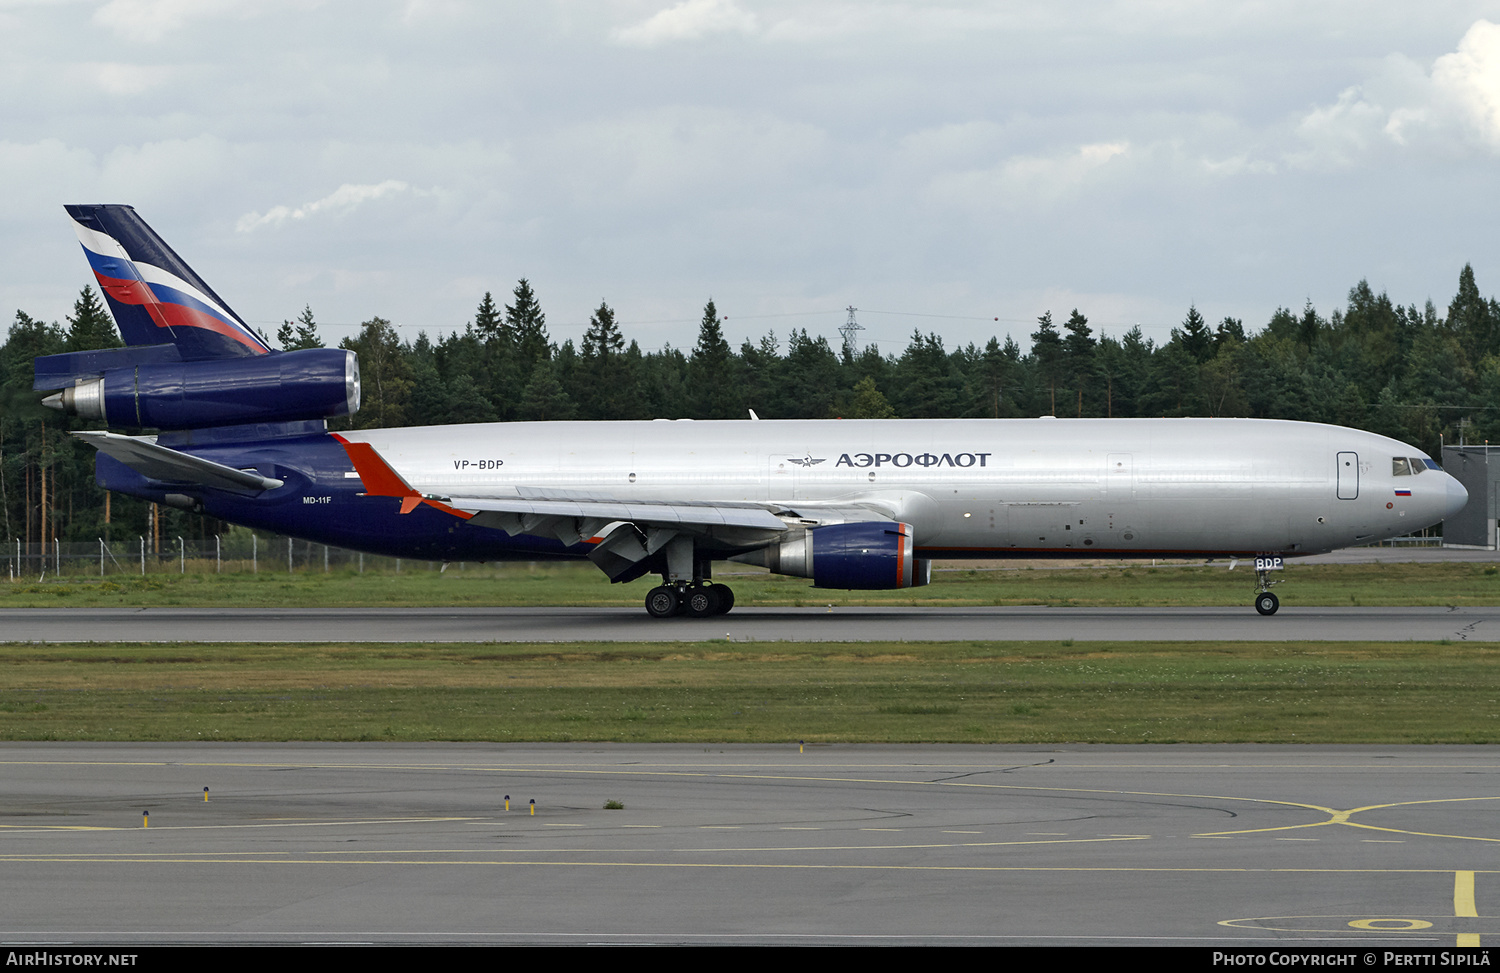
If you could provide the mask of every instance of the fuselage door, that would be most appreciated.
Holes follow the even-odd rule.
[[[1358,479],[1358,457],[1356,452],[1338,452],[1337,457],[1337,498],[1343,500],[1350,500],[1357,499],[1359,486]]]

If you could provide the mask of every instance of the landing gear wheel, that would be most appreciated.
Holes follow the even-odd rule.
[[[1270,592],[1263,592],[1256,597],[1255,604],[1256,610],[1262,615],[1268,616],[1276,613],[1279,607],[1279,600],[1276,595]]]
[[[703,618],[718,614],[720,610],[721,599],[718,586],[699,585],[692,588],[687,592],[685,599],[686,613],[695,618]]]
[[[720,602],[716,614],[726,614],[733,608],[735,601],[734,595],[732,589],[724,585],[713,585],[718,593]]]
[[[677,614],[681,607],[681,603],[677,589],[670,586],[663,585],[652,589],[648,594],[645,601],[646,610],[653,618],[667,618]]]

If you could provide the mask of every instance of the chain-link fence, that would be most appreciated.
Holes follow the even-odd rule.
[[[283,572],[295,574],[352,571],[361,573],[442,570],[444,563],[373,555],[273,534],[259,534],[239,529],[206,539],[163,538],[159,550],[146,536],[100,538],[93,542],[63,542],[56,540],[43,544],[9,540],[0,557],[6,578],[33,580],[55,577],[101,577],[120,575]],[[1389,547],[1442,547],[1442,538],[1429,532],[1397,537],[1366,546]],[[453,563],[449,569],[464,570],[465,563]]]
[[[53,577],[102,577],[120,575],[282,572],[295,574],[346,571],[394,572],[443,569],[443,563],[378,556],[281,536],[238,531],[205,539],[163,538],[158,549],[150,537],[138,536],[88,542],[64,542],[57,540],[42,544],[10,540],[0,555],[5,575],[11,579],[37,580]],[[455,564],[451,567],[462,570],[465,565]]]

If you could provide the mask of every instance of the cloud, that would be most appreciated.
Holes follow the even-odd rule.
[[[764,113],[673,106],[572,126],[519,144],[525,170],[544,176],[533,183],[538,191],[545,187],[573,205],[612,213],[646,207],[655,217],[705,206],[748,205],[766,194],[777,200],[814,177],[829,156],[828,134],[818,127]]]
[[[1046,156],[1014,156],[989,169],[946,173],[934,179],[929,188],[928,197],[968,209],[976,205],[1012,208],[1026,204],[1051,204],[1072,196],[1099,177],[1099,173],[1113,161],[1131,154],[1131,145],[1127,140],[1086,144],[1066,153]]]
[[[237,170],[243,164],[240,147],[214,135],[203,134],[184,139],[166,139],[134,145],[118,145],[101,154],[95,190],[108,200],[140,205],[154,205],[159,201],[186,201],[207,190],[211,192],[220,186],[220,173]]]
[[[1298,134],[1309,147],[1306,151],[1290,153],[1287,161],[1297,167],[1315,169],[1335,169],[1350,165],[1383,137],[1389,137],[1392,113],[1378,104],[1371,102],[1361,86],[1351,86],[1340,93],[1334,104],[1315,109],[1303,117],[1297,127]]]
[[[104,93],[114,96],[132,96],[141,94],[159,86],[170,79],[175,71],[171,67],[155,65],[144,65],[110,62],[91,65],[97,85]]]
[[[27,186],[23,208],[46,214],[56,220],[55,209],[75,194],[92,195],[98,191],[96,182],[98,165],[93,153],[53,137],[29,143],[0,141],[0,181],[7,185]]]
[[[1484,141],[1500,150],[1500,26],[1481,19],[1472,26],[1461,41],[1456,52],[1442,56],[1434,64],[1432,79],[1434,88],[1459,108]]]
[[[1334,169],[1347,168],[1371,153],[1392,148],[1434,149],[1444,153],[1477,141],[1491,150],[1500,150],[1500,26],[1482,19],[1471,25],[1454,51],[1435,60],[1429,73],[1404,55],[1389,56],[1378,74],[1342,91],[1333,104],[1320,106],[1303,115],[1296,128],[1307,149],[1287,154],[1287,161],[1297,168]]]
[[[626,45],[647,47],[670,42],[699,39],[709,34],[730,32],[753,33],[758,25],[755,16],[741,10],[733,0],[685,0],[679,4],[659,12],[641,23],[618,32],[615,39]]]
[[[217,16],[234,6],[233,0],[109,0],[94,13],[93,22],[99,26],[107,28],[127,39],[136,41],[155,42],[185,26],[189,21]]]
[[[328,196],[296,208],[283,205],[274,206],[264,214],[253,212],[244,215],[236,222],[236,231],[243,233],[251,232],[263,226],[277,226],[289,220],[302,220],[321,212],[346,213],[369,201],[405,191],[409,188],[407,183],[397,180],[387,180],[377,184],[358,185],[345,183]]]

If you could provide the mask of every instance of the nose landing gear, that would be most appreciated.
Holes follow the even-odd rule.
[[[1279,598],[1268,589],[1284,580],[1279,578],[1273,580],[1268,577],[1269,572],[1283,570],[1283,559],[1279,557],[1256,557],[1255,562],[1257,593],[1254,603],[1258,613],[1264,616],[1274,615],[1279,608]]]

